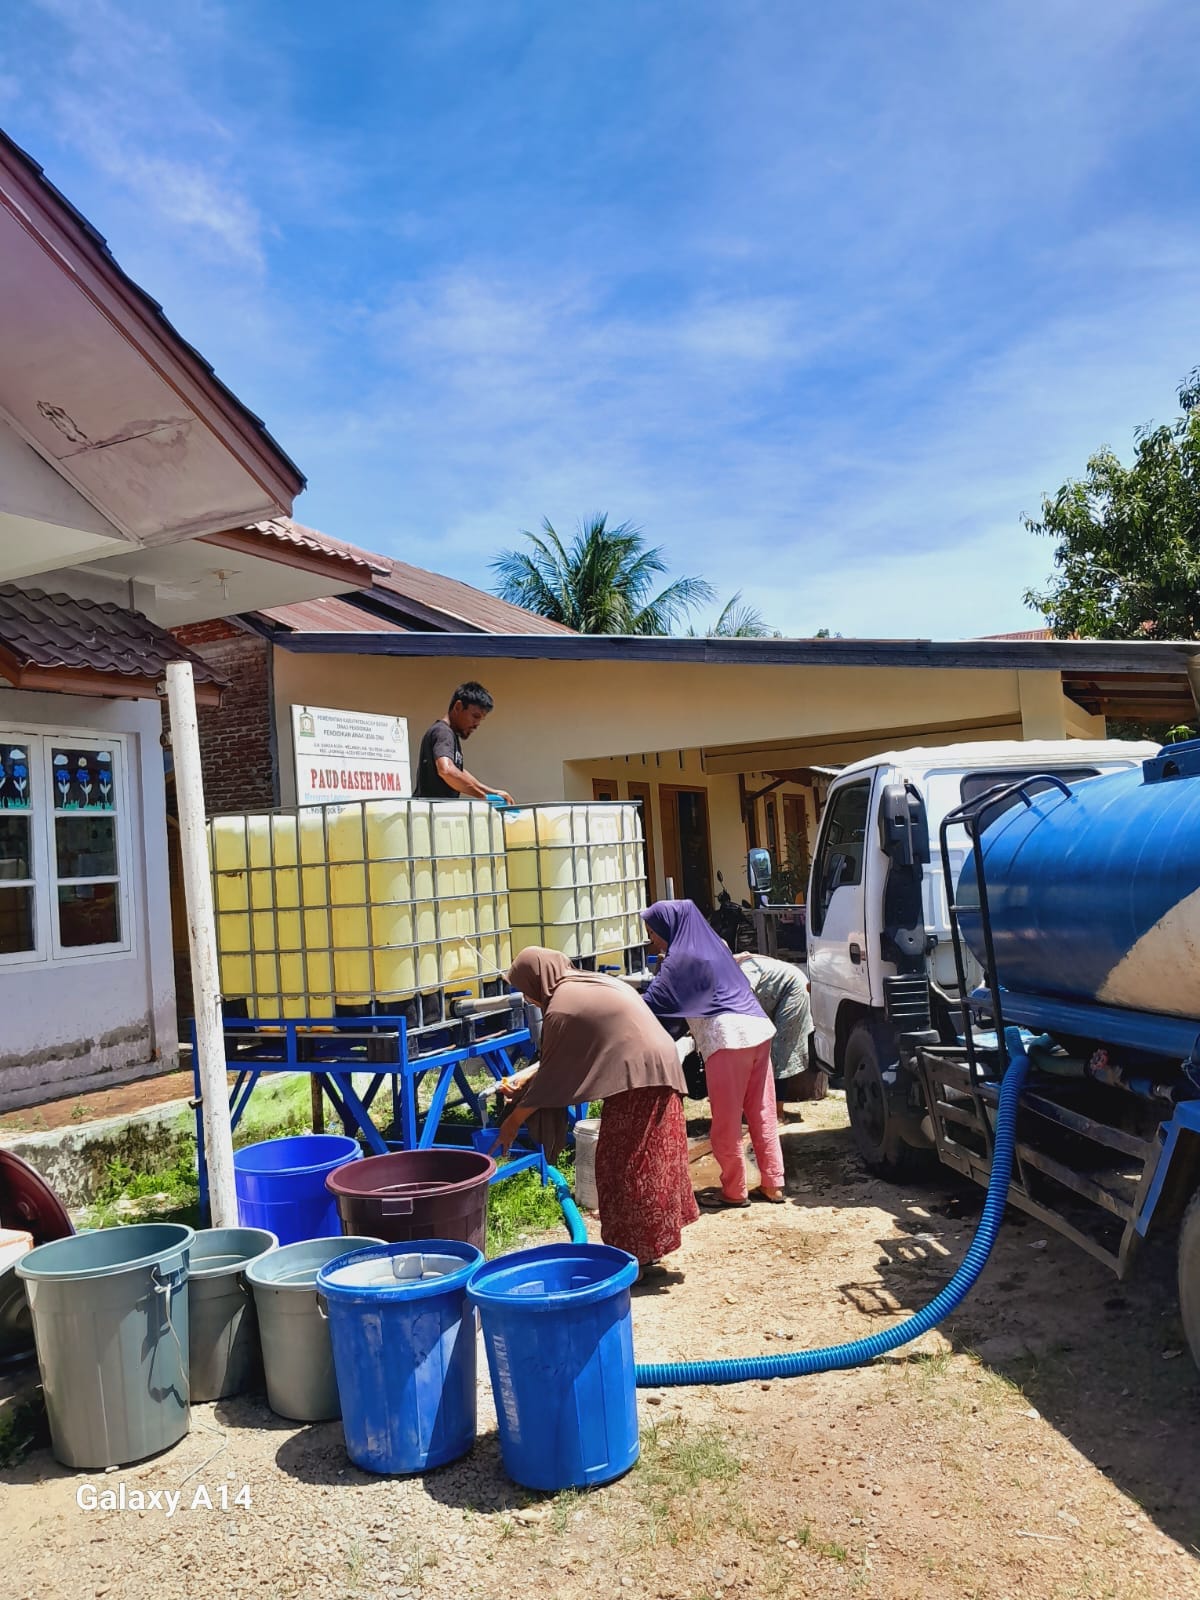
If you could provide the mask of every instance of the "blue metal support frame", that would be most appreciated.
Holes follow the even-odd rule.
[[[1134,1225],[1139,1236],[1145,1236],[1150,1226],[1171,1166],[1181,1134],[1200,1135],[1200,1101],[1186,1101],[1178,1104],[1170,1121],[1161,1124],[1158,1132],[1161,1148],[1152,1176],[1134,1220]]]
[[[238,1073],[229,1097],[231,1127],[236,1129],[262,1076],[283,1073],[306,1073],[316,1078],[348,1131],[356,1132],[375,1155],[391,1150],[424,1149],[434,1146],[445,1111],[459,1105],[469,1106],[482,1127],[487,1127],[483,1097],[470,1086],[464,1066],[468,1061],[479,1060],[497,1082],[514,1071],[509,1051],[532,1040],[527,1028],[512,1029],[497,1035],[472,1040],[470,1022],[458,1024],[467,1042],[410,1058],[407,1021],[402,1015],[345,1018],[225,1019],[225,1036],[244,1036],[248,1053],[236,1053],[232,1069]],[[195,1025],[192,1029],[194,1101],[201,1215],[208,1216],[208,1182]],[[371,1106],[384,1083],[390,1081],[393,1127],[399,1130],[400,1140],[386,1143],[370,1117]],[[543,1184],[547,1183],[545,1154],[540,1147],[526,1149],[497,1169],[492,1183],[536,1167]],[[394,1044],[396,1061],[364,1059],[367,1034]],[[418,1092],[422,1079],[430,1072],[438,1074],[430,1104],[423,1118],[419,1115]],[[364,1096],[357,1094],[352,1081],[355,1073],[373,1075]],[[340,1045],[339,1034],[355,1032],[358,1054]],[[448,1100],[452,1084],[459,1090],[459,1099]],[[299,1040],[304,1037],[306,1059],[301,1059]],[[576,1115],[587,1113],[585,1108],[572,1108]]]

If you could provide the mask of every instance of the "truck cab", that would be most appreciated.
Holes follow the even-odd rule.
[[[917,1085],[898,1077],[898,1017],[912,1000],[911,985],[933,997],[932,1023],[950,1043],[956,1037],[958,994],[946,888],[938,839],[941,820],[958,806],[997,785],[1050,772],[1070,784],[1133,767],[1157,752],[1158,745],[1138,742],[1073,740],[977,743],[887,752],[844,768],[830,787],[813,858],[807,906],[807,950],[816,1060],[828,1071],[843,1074],[852,1129],[859,1151],[873,1169],[899,1177],[921,1163],[931,1144]],[[970,847],[965,831],[953,828],[948,837],[950,869],[954,885]]]

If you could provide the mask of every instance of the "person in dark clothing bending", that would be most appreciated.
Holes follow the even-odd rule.
[[[481,782],[464,768],[461,744],[476,730],[494,706],[493,698],[483,686],[476,682],[466,682],[454,691],[447,715],[434,723],[423,736],[419,753],[414,798],[431,799],[484,799],[490,794],[498,794],[510,805],[513,800],[507,792]]]

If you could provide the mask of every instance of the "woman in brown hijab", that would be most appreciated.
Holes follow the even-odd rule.
[[[538,946],[522,951],[509,973],[510,984],[544,1012],[540,1061],[535,1073],[521,1078],[523,1093],[499,1129],[500,1147],[507,1152],[523,1123],[535,1112],[598,1099],[605,1101],[597,1145],[595,1173],[603,1242],[633,1254],[644,1269],[680,1247],[682,1228],[700,1216],[689,1177],[686,1129],[682,1100],[685,1084],[675,1044],[638,995],[620,980],[575,970],[564,955]]]

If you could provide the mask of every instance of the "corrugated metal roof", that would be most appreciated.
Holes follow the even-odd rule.
[[[463,630],[509,635],[574,635],[573,630],[539,616],[462,581],[368,551],[282,518],[258,527],[296,531],[325,551],[368,565],[376,576],[370,597],[376,609],[386,611],[390,596],[394,596],[401,611],[406,602],[420,609],[424,630],[453,632]],[[262,613],[281,626],[297,632],[325,631],[314,625],[306,603]],[[401,621],[390,629],[362,610],[358,612],[364,619],[355,630],[339,621],[331,631],[407,632]]]
[[[106,603],[3,584],[0,588],[0,650],[21,668],[67,668],[146,679],[160,678],[169,662],[190,659],[196,680],[223,687],[228,681],[200,657],[186,650],[174,637],[137,612]]]
[[[302,602],[287,606],[263,610],[257,614],[280,626],[295,632],[366,632],[383,633],[407,631],[399,623],[376,616],[339,598],[328,598]]]
[[[553,634],[572,635],[574,630],[535,614],[461,581],[398,561],[392,560],[390,575],[377,581],[377,586],[405,598],[412,599],[444,614],[452,620],[474,626],[488,633],[503,634]]]
[[[982,636],[984,639],[1004,641],[1009,640],[1049,640],[1055,637],[1050,628],[1039,628],[996,635]]]

